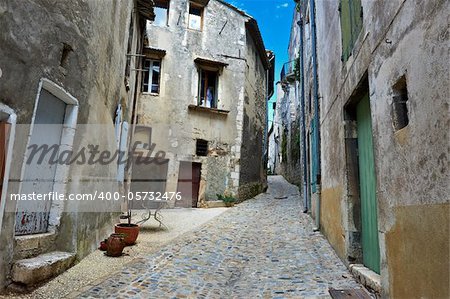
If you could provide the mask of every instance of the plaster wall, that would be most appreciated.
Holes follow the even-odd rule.
[[[346,163],[346,151],[345,107],[363,80],[367,77],[371,107],[377,187],[378,219],[381,259],[381,276],[382,296],[396,298],[449,297],[449,281],[448,270],[441,266],[449,263],[448,230],[449,224],[448,207],[449,203],[448,178],[448,71],[445,63],[447,56],[448,25],[447,21],[448,5],[445,1],[363,1],[363,27],[348,61],[341,61],[341,43],[340,22],[337,1],[316,1],[320,93],[321,97],[322,187],[321,220],[322,229],[341,258],[348,263],[353,262],[349,240],[359,228],[351,213],[353,201],[348,178],[349,167]],[[408,106],[409,125],[395,132],[392,120],[392,100],[394,93],[393,87],[402,76],[406,78],[408,93]],[[439,233],[429,231],[435,226]]]
[[[123,104],[125,119],[129,112],[128,95],[125,88],[124,81],[129,23],[133,2],[110,0],[107,5],[102,1],[63,1],[27,0],[25,1],[1,1],[0,6],[0,25],[3,29],[0,35],[0,66],[3,74],[0,80],[0,101],[12,108],[17,115],[17,123],[24,127],[32,122],[40,80],[45,77],[71,94],[78,102],[78,117],[72,121],[77,129],[74,133],[74,147],[81,144],[98,144],[102,149],[113,151],[117,149],[114,132],[114,116],[116,108],[119,103]],[[75,213],[79,210],[94,211],[103,210],[103,203],[67,203],[62,208],[65,212],[57,216],[57,237],[52,249],[76,252],[78,258],[82,258],[96,248],[96,244],[112,230],[112,224],[120,209],[120,202],[108,203],[108,212],[97,212]],[[93,193],[100,185],[112,192],[120,190],[120,184],[116,181],[117,167],[113,164],[102,167],[95,167],[84,165],[70,168],[66,177],[58,177],[65,192],[80,193]],[[13,241],[15,221],[15,201],[7,201],[5,210],[0,238],[0,288],[4,288],[9,282],[8,274],[13,260],[15,245]],[[23,159],[28,138],[15,138],[13,162],[11,166],[10,180],[21,179]],[[94,129],[80,129],[85,124],[106,128],[107,132],[100,133]],[[9,184],[8,193],[17,193],[20,183]],[[62,58],[64,46],[70,48],[65,59]],[[98,183],[104,180],[111,182],[106,184]]]

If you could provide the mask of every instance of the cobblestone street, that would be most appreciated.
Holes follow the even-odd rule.
[[[221,298],[288,298],[327,297],[329,288],[343,289],[360,287],[351,276],[323,236],[313,232],[311,217],[302,213],[297,189],[288,183],[280,176],[269,177],[269,188],[267,193],[238,205],[214,219],[201,229],[176,241],[165,247],[158,253],[139,260],[97,285],[84,288],[82,293],[72,294],[73,297],[90,298]]]

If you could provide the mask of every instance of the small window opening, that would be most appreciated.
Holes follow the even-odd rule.
[[[60,62],[60,66],[66,68],[68,60],[69,53],[73,51],[72,47],[69,44],[63,43],[63,47]]]
[[[210,108],[217,108],[217,98],[218,76],[218,72],[214,71],[211,71],[200,69],[200,73],[199,96],[199,106],[204,106]]]
[[[208,154],[208,141],[201,139],[197,139],[196,142],[196,155],[199,156],[207,156]]]
[[[169,2],[170,1],[159,0],[155,1],[154,10],[155,18],[153,24],[157,25],[158,26],[167,26],[168,24],[169,3]]]
[[[402,76],[393,87],[394,94],[393,98],[392,109],[392,118],[394,129],[397,131],[405,127],[409,124],[408,108],[407,104],[408,100],[408,94],[406,80],[405,76]]]
[[[189,9],[189,11],[188,28],[201,31],[202,29],[202,22],[203,8],[199,6],[197,6],[191,3]]]

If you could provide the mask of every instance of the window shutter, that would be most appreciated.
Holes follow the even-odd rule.
[[[352,47],[354,45],[361,31],[362,27],[362,13],[361,0],[349,0],[350,2],[351,25],[352,29],[352,43],[351,41]]]
[[[341,25],[342,45],[342,55],[341,60],[346,62],[350,55],[352,46],[352,34],[351,30],[352,28],[351,24],[350,7],[350,0],[340,0],[340,21]]]

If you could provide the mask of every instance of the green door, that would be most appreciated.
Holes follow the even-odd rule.
[[[368,94],[365,94],[357,106],[357,124],[359,164],[360,192],[361,208],[362,230],[362,239],[363,261],[364,265],[375,272],[380,274],[380,256],[378,234],[377,213],[376,184],[373,149],[372,132],[371,118],[369,98]]]

